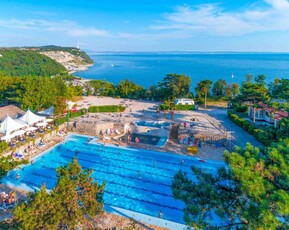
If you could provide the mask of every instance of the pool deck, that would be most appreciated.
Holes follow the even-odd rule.
[[[117,207],[111,206],[105,206],[105,209],[107,212],[123,216],[128,218],[132,218],[143,225],[149,224],[150,225],[158,226],[164,229],[181,230],[187,229],[187,227],[186,225],[174,222],[160,218],[154,217],[147,215],[135,212]]]
[[[106,121],[118,123],[130,122],[134,120],[138,120],[165,121],[172,122],[177,124],[182,121],[191,122],[192,117],[202,116],[203,111],[189,111],[177,112],[173,118],[169,116],[168,112],[162,112],[159,116],[156,112],[155,107],[159,105],[159,103],[125,100],[129,105],[124,112],[122,118],[111,116],[114,114],[106,113],[100,114],[98,118],[91,118],[98,122],[104,122]],[[116,207],[110,207],[106,206],[104,214],[100,217],[96,217],[97,226],[101,229],[109,229],[115,227],[118,229],[123,229],[131,225],[131,220],[128,218],[133,218],[139,223],[139,229],[188,229],[185,225],[154,217],[134,212]],[[161,152],[168,152],[176,154],[187,155],[186,150],[184,145],[178,143],[178,140],[169,140],[165,147],[159,147],[138,143],[130,143],[129,145],[123,137],[120,145],[124,147],[141,148]],[[193,156],[203,159],[223,161],[223,153],[224,149],[217,148],[214,146],[208,145],[204,145],[197,154]],[[89,106],[89,104],[102,104],[104,105],[119,104],[120,100],[109,98],[100,98],[92,97],[88,102],[84,103],[88,98],[83,99],[84,108]],[[46,146],[39,148],[35,154],[28,156],[28,160],[33,159],[48,149],[63,141],[63,137],[56,137],[46,141]],[[12,217],[11,210],[10,209],[6,212],[0,211],[0,221]],[[17,194],[24,200],[27,193],[26,191],[17,190]],[[10,191],[13,189],[1,184],[0,191]],[[111,144],[116,146],[120,143],[112,139],[105,144]],[[102,101],[102,103],[95,103],[93,100]],[[104,141],[98,140],[99,144]],[[92,134],[85,133],[80,133],[90,135]],[[113,103],[109,102],[113,99]],[[213,129],[215,127],[209,127]]]

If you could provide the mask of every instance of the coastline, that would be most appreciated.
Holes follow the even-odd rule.
[[[88,70],[90,67],[94,66],[94,64],[89,64],[85,65],[79,65],[72,70],[70,70],[65,66],[64,66],[67,70],[70,75],[77,72],[84,71]],[[80,78],[83,79],[85,78]]]
[[[69,74],[72,74],[79,71],[84,71],[93,66],[95,64],[90,64],[86,63],[85,59],[80,56],[74,55],[66,51],[46,51],[44,52],[39,52],[42,54],[54,60],[60,64],[65,67],[65,68]]]

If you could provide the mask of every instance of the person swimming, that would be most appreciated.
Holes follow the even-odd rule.
[[[21,176],[19,175],[21,174],[17,173],[16,178],[18,180],[19,180]]]

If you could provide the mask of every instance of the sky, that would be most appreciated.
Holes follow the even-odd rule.
[[[191,51],[209,52],[222,51],[255,52],[289,52],[289,0],[283,0],[145,0],[139,1],[133,0],[0,0],[0,7],[1,11],[0,18],[0,47],[53,45],[78,47],[84,50],[95,51]]]

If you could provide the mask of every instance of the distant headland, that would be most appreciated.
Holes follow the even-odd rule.
[[[2,75],[16,76],[31,75],[39,75],[39,76],[59,74],[61,72],[67,71],[69,74],[73,73],[77,71],[82,71],[88,68],[93,65],[93,60],[83,51],[78,48],[72,47],[62,47],[50,45],[51,46],[29,47],[6,47],[0,48],[0,64],[3,68],[2,69]],[[16,68],[11,70],[11,66]],[[37,70],[37,69],[39,69],[39,74]],[[29,71],[33,69],[33,72]]]

